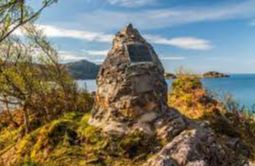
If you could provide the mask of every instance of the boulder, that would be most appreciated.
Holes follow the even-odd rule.
[[[173,139],[173,140],[163,147],[161,151],[147,162],[144,166],[226,166],[233,165],[240,166],[249,165],[246,159],[239,156],[231,149],[219,139],[211,130],[207,129],[199,128],[201,129],[195,129],[185,130],[180,134]]]

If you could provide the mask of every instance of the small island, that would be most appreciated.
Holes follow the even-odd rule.
[[[171,73],[169,73],[165,72],[164,75],[165,79],[169,80],[172,79],[176,79],[177,77],[175,74]]]
[[[231,76],[223,73],[222,73],[214,71],[210,71],[205,73],[201,76],[204,78],[222,78],[229,77]]]

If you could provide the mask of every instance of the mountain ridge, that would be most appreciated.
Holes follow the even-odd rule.
[[[94,63],[84,59],[82,60],[66,63],[65,65],[70,73],[74,79],[78,80],[89,79],[95,79],[99,70],[100,67],[101,66]]]

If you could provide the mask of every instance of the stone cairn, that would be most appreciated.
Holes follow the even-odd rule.
[[[139,130],[148,134],[154,134],[154,129],[164,130],[163,125],[169,120],[177,126],[174,128],[169,128],[162,132],[174,134],[179,132],[185,128],[185,120],[179,116],[176,111],[169,111],[167,104],[167,85],[164,78],[164,70],[158,57],[151,45],[145,41],[145,40],[133,26],[129,25],[117,34],[113,40],[113,47],[109,52],[106,59],[102,65],[97,78],[97,86],[96,99],[92,117],[90,120],[90,124],[101,128],[106,132],[118,134],[126,134],[135,130]],[[171,119],[165,119],[166,114],[170,114]]]
[[[121,31],[117,33],[113,40],[113,46],[102,65],[97,78],[97,88],[93,110],[91,119],[89,121],[90,124],[100,129],[107,134],[116,135],[126,135],[135,131],[143,132],[149,136],[156,135],[157,139],[162,140],[167,143],[160,151],[145,163],[146,166],[172,166],[178,165],[201,166],[211,166],[229,165],[233,160],[236,163],[245,162],[235,155],[235,152],[225,144],[222,144],[213,132],[208,128],[201,127],[202,125],[193,122],[179,114],[175,109],[167,107],[167,85],[164,78],[164,70],[158,57],[152,46],[145,40],[135,28],[130,24]]]

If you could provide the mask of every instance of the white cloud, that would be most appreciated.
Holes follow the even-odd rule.
[[[186,58],[187,57],[177,56],[163,56],[165,57],[160,57],[161,60],[174,60],[172,61],[179,60],[185,60]]]
[[[43,29],[45,34],[49,37],[67,37],[80,39],[89,41],[94,42],[105,42],[110,43],[112,40],[113,36],[112,34],[108,34],[97,32],[83,31],[70,29],[66,29],[52,26],[48,25],[40,25],[39,27]],[[145,38],[152,43],[156,44],[172,46],[184,49],[197,50],[208,50],[212,48],[210,41],[193,37],[184,37],[170,38],[166,38],[154,35],[145,35]],[[105,55],[107,54],[107,50],[100,51],[96,50],[96,51],[91,50],[91,51],[86,53],[93,55]]]
[[[82,25],[86,25],[87,29],[100,30],[109,30],[118,29],[127,24],[131,22],[135,25],[140,29],[151,29],[162,28],[191,23],[209,21],[229,20],[234,19],[240,19],[255,18],[255,0],[245,0],[238,3],[222,3],[218,5],[205,6],[195,7],[187,7],[156,9],[151,9],[135,11],[122,11],[120,10],[116,11],[112,11],[100,9],[93,12],[88,13],[79,16],[77,24]]]
[[[59,55],[62,62],[76,61],[84,59],[87,59],[87,57],[85,57],[79,54],[73,52],[65,51],[59,51]]]
[[[115,5],[126,7],[138,7],[147,5],[155,2],[155,0],[107,0],[110,4]]]
[[[84,50],[84,52],[88,54],[94,56],[92,55],[106,56],[108,52],[108,50]]]
[[[207,40],[203,39],[201,39],[193,37],[185,37],[169,38],[165,38],[158,36],[150,35],[146,35],[146,38],[153,43],[156,44],[166,45],[173,46],[180,48],[192,50],[208,50],[212,48],[211,42]]]
[[[36,25],[41,29],[42,29],[45,35],[49,37],[63,37],[79,39],[88,41],[92,42],[96,42],[111,43],[114,36],[115,35],[102,33],[100,32],[84,31],[71,29],[67,29],[49,25]],[[207,40],[194,37],[185,37],[167,38],[155,35],[145,34],[144,36],[150,43],[155,44],[171,46],[184,49],[191,50],[208,50],[212,48],[211,42]],[[89,50],[84,52],[91,55],[107,55],[107,50]],[[15,34],[18,35],[22,35],[21,31],[16,31]]]
[[[102,63],[105,58],[106,53],[105,55],[104,53],[106,52],[107,54],[107,51],[97,50],[87,50],[85,51],[76,52],[68,51],[59,51],[59,55],[61,60],[61,62],[65,63],[67,62],[83,60],[84,59],[97,64]]]
[[[46,35],[49,37],[63,37],[72,38],[81,39],[93,42],[93,41],[100,42],[107,42],[111,41],[113,36],[108,34],[106,34],[99,32],[84,31],[71,29],[67,29],[54,26],[48,25],[38,25],[38,27],[44,31],[45,35]]]
[[[94,59],[93,62],[97,64],[102,64],[104,61],[104,59],[100,58],[96,59]]]

